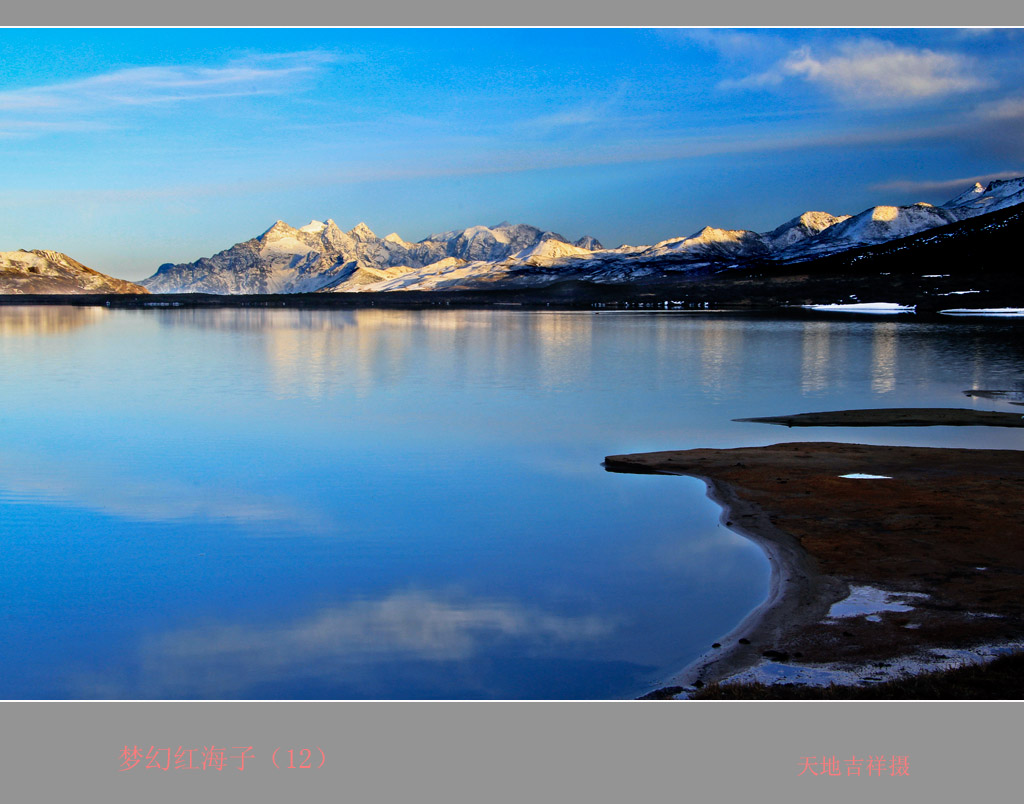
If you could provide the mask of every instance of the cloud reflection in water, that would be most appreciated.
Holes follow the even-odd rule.
[[[309,616],[278,625],[213,624],[166,633],[144,643],[141,650],[140,690],[132,691],[145,697],[245,697],[245,691],[259,685],[309,676],[329,683],[333,677],[344,677],[346,684],[354,682],[377,666],[406,662],[461,662],[500,642],[526,644],[525,652],[544,652],[605,638],[615,630],[615,622],[596,616],[569,616],[549,613],[513,602],[445,598],[435,593],[398,592],[376,600],[360,600],[329,607]]]

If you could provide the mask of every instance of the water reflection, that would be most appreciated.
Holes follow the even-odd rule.
[[[0,540],[3,544],[0,690],[16,697],[101,696],[412,697],[612,697],[630,694],[650,667],[677,669],[736,624],[759,601],[768,573],[759,550],[725,530],[697,480],[607,475],[599,462],[607,454],[672,448],[745,446],[794,438],[1001,448],[1021,435],[987,428],[809,429],[796,434],[731,420],[743,416],[885,405],[961,406],[965,388],[1020,388],[1024,323],[939,324],[775,320],[746,316],[665,315],[504,311],[104,310],[61,307],[6,311],[7,332],[48,333],[88,325],[87,336],[5,338],[0,383]],[[72,667],[90,686],[68,687],[66,669]]]
[[[33,335],[54,335],[97,324],[105,320],[110,313],[107,309],[99,307],[41,306],[0,306],[0,338]]]
[[[324,532],[328,527],[322,516],[309,506],[271,495],[253,493],[228,482],[222,485],[207,481],[201,485],[189,482],[171,473],[137,476],[105,461],[102,457],[82,458],[67,454],[59,461],[0,450],[0,510],[7,505],[43,505],[92,511],[131,522],[157,522],[234,523],[256,534],[269,529],[276,534],[295,532],[306,534]]]
[[[896,386],[897,366],[897,347],[898,325],[894,323],[879,323],[874,325],[872,337],[872,390],[878,393],[888,393],[894,390]]]
[[[799,392],[819,396],[850,383],[856,388],[866,372],[864,388],[874,395],[890,395],[910,377],[923,389],[928,388],[929,364],[938,360],[961,372],[965,388],[976,384],[997,353],[1014,347],[1002,342],[993,350],[993,331],[962,324],[955,337],[948,328],[931,327],[927,337],[919,337],[920,325],[904,322],[764,321],[750,323],[730,316],[654,315],[525,312],[470,310],[319,310],[225,309],[151,311],[163,327],[186,327],[239,335],[240,360],[250,360],[252,349],[260,350],[273,392],[281,398],[326,399],[342,393],[364,398],[395,384],[426,381],[426,373],[453,390],[484,384],[557,391],[613,378],[620,388],[639,383],[648,388],[670,387],[681,378],[698,384],[711,399],[720,400],[740,393],[750,378],[799,372]],[[915,344],[904,356],[898,345],[910,337]],[[965,349],[962,334],[969,333]]]
[[[725,368],[730,355],[738,347],[743,345],[741,340],[737,343],[730,342],[729,333],[729,323],[721,321],[709,322],[707,327],[703,328],[700,346],[700,383],[707,389],[720,393],[725,380]]]
[[[546,388],[559,388],[573,383],[578,377],[590,375],[592,329],[596,316],[587,314],[554,316],[546,315],[533,316],[530,320],[531,325],[530,338],[537,346],[540,385]]]
[[[804,393],[813,393],[825,389],[829,381],[831,334],[834,326],[826,322],[809,322],[803,325],[801,387]]]

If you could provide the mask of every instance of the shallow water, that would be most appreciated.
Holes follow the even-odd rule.
[[[481,311],[111,310],[96,308],[0,307],[0,537],[4,546],[0,585],[0,698],[602,698],[635,696],[696,657],[759,602],[767,592],[768,564],[758,548],[725,528],[699,480],[610,474],[599,466],[604,455],[674,448],[753,445],[799,440],[1021,448],[1021,432],[994,428],[786,428],[730,421],[734,418],[858,407],[948,406],[1019,411],[1002,398],[964,397],[964,389],[1024,389],[1020,321],[935,323],[815,318],[780,320],[708,314]]]

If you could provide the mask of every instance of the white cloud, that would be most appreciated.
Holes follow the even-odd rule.
[[[841,44],[833,54],[821,55],[808,47],[794,51],[768,71],[719,84],[724,88],[753,88],[778,85],[789,79],[797,78],[822,87],[832,93],[845,99],[862,102],[901,103],[971,91],[985,87],[989,82],[977,73],[972,60],[958,54],[898,46],[877,40],[865,40]]]

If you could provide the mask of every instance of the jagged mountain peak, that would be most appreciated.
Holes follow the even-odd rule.
[[[809,229],[816,232],[820,232],[829,227],[850,217],[849,215],[841,215],[837,216],[827,212],[821,211],[806,211],[797,218],[795,220]]]
[[[283,234],[291,234],[298,231],[282,220],[277,220],[274,224],[260,235],[258,239],[265,239],[271,236]]]
[[[794,229],[800,230],[804,236],[821,232],[838,222],[848,219],[849,215],[836,216],[822,211],[806,211],[800,215],[791,219],[766,235],[771,238],[777,238]]]
[[[748,230],[727,230],[707,225],[687,237],[672,238],[657,243],[654,248],[672,247],[677,248],[691,247],[700,244],[719,243],[736,243],[756,235]]]
[[[834,225],[852,217],[848,215],[837,216],[823,211],[806,211],[800,215],[791,219],[775,229],[763,235],[764,239],[775,249],[786,249],[803,240],[814,237]]]
[[[367,225],[365,222],[360,222],[348,232],[349,236],[361,240],[365,240],[378,239],[372,230]]]
[[[977,181],[973,186],[969,188],[941,206],[948,208],[952,208],[957,207],[974,200],[986,193],[991,187],[991,182],[987,188]]]
[[[521,262],[528,265],[539,266],[550,266],[559,261],[571,258],[585,258],[591,256],[590,250],[574,246],[557,237],[543,238],[533,245],[515,254],[512,258],[515,262]]]
[[[941,206],[944,208],[953,210],[963,217],[1001,209],[1021,203],[1024,199],[1024,177],[991,180],[984,188],[977,181],[975,185]]]
[[[604,250],[604,247],[600,241],[593,237],[588,235],[585,235],[573,243],[574,246],[592,251]]]

